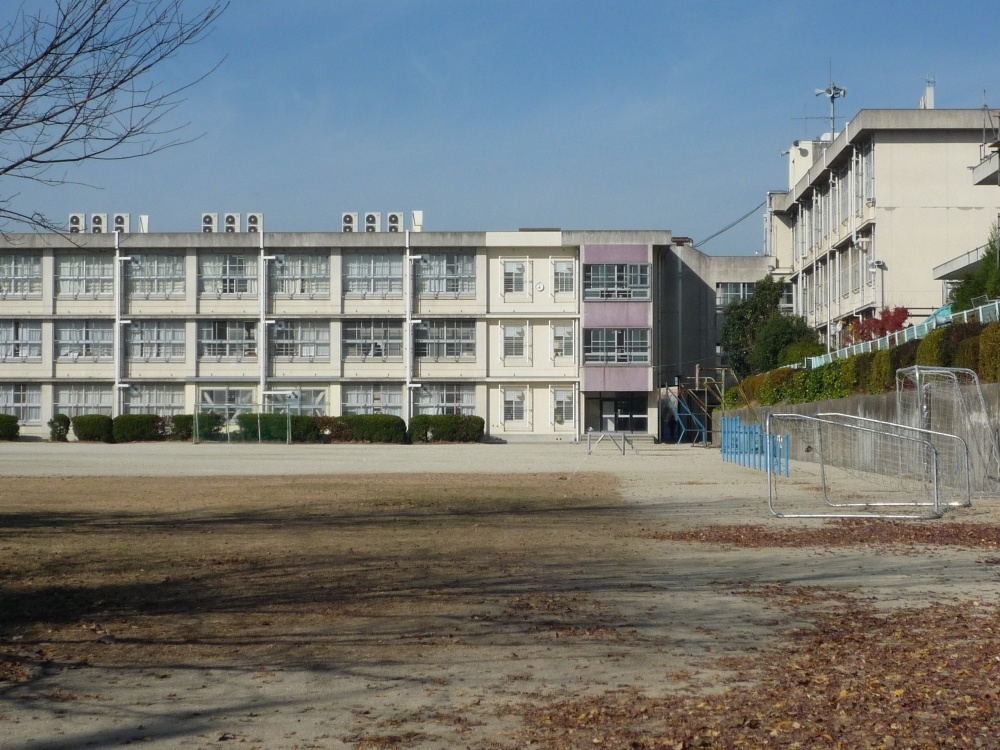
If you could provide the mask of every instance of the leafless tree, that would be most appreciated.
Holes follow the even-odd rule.
[[[50,0],[20,4],[9,21],[0,24],[0,226],[14,221],[45,229],[56,228],[39,212],[23,213],[14,209],[16,178],[52,185],[66,184],[68,165],[93,160],[129,159],[145,156],[193,139],[183,135],[183,127],[167,126],[164,117],[182,101],[182,93],[212,71],[165,88],[152,74],[186,46],[204,39],[229,0],[205,0],[188,16],[185,0]]]

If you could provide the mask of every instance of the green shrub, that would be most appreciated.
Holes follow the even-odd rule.
[[[847,365],[848,360],[836,360],[818,369],[820,373],[819,394],[816,400],[844,398],[851,395],[854,389],[853,376],[853,368]]]
[[[893,391],[895,387],[895,372],[892,362],[892,349],[884,349],[874,352],[867,392],[872,395],[880,394]]]
[[[109,443],[113,442],[113,422],[111,416],[99,414],[87,414],[74,417],[71,421],[73,432],[78,440],[84,442],[104,442]]]
[[[410,420],[410,442],[477,442],[481,440],[485,430],[485,422],[481,417],[475,416],[449,415],[417,415]]]
[[[68,438],[71,422],[70,418],[66,414],[59,413],[46,423],[50,430],[50,440],[54,442],[66,442]]]
[[[953,346],[948,335],[948,328],[938,328],[929,332],[918,344],[915,361],[916,365],[930,367],[951,367],[952,352]]]
[[[825,353],[826,349],[825,345],[816,342],[804,341],[800,341],[791,344],[782,350],[779,356],[779,361],[788,364],[803,364],[806,358],[819,356]]]
[[[761,406],[770,406],[787,400],[786,395],[787,389],[796,370],[790,368],[782,368],[767,374],[757,392],[757,400]]]
[[[976,322],[954,323],[946,328],[948,341],[953,352],[957,349],[958,345],[963,341],[967,339],[980,336],[986,325],[978,321]]]
[[[19,420],[15,415],[7,414],[0,414],[0,440],[8,440],[10,441],[17,440],[19,435]]]
[[[163,425],[164,437],[169,440],[188,441],[192,439],[194,428],[194,419],[193,415],[187,414],[179,414],[163,418]]]
[[[911,367],[917,364],[916,357],[917,351],[921,343],[921,339],[912,339],[890,349],[893,375],[893,386],[888,390],[894,390],[895,386],[895,370],[903,368]]]
[[[112,435],[115,443],[154,441],[162,439],[164,434],[163,429],[163,421],[157,414],[123,414],[113,419],[112,426]]]
[[[868,394],[874,357],[874,352],[864,352],[849,358],[855,370],[854,379],[854,388],[856,393],[863,394]]]
[[[314,443],[319,441],[319,430],[317,425],[316,418],[308,415],[293,415],[291,420],[292,426],[292,438],[293,442],[304,443]]]
[[[225,419],[220,413],[202,411],[197,414],[197,436],[199,440],[211,441],[220,439]],[[194,422],[192,422],[192,436],[194,432]]]
[[[373,414],[369,415],[346,415],[340,418],[349,425],[353,440],[362,442],[402,444],[406,442],[407,435],[405,422],[399,416],[380,414]]]
[[[979,360],[980,340],[980,336],[973,336],[960,341],[956,346],[952,365],[953,367],[970,369],[979,373]]]
[[[238,439],[253,442],[262,441],[266,442],[287,441],[288,437],[289,415],[281,413],[242,413],[237,415],[236,421],[239,429]]]
[[[979,371],[980,379],[984,382],[1000,382],[1000,323],[994,323],[985,327],[979,337]]]
[[[767,373],[759,374],[749,376],[743,379],[740,384],[747,400],[752,403],[758,402],[759,398],[759,389],[763,386],[767,379]]]
[[[350,424],[341,417],[322,416],[314,419],[318,434],[317,439],[327,442],[349,442],[354,439]]]

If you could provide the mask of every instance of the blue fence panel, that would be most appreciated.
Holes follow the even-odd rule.
[[[761,424],[743,424],[741,417],[723,417],[721,421],[720,453],[724,461],[759,470],[769,471],[789,477],[790,435],[778,436],[765,434]]]

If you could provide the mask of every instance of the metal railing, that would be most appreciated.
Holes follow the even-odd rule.
[[[893,347],[911,340],[924,338],[934,329],[956,322],[975,322],[990,323],[1000,320],[1000,301],[992,301],[976,308],[952,314],[949,306],[940,309],[922,323],[893,333],[872,341],[863,342],[818,356],[805,358],[804,367],[810,369],[828,364],[835,360],[848,358],[862,353],[876,351]]]

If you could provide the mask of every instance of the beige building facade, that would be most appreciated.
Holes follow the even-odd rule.
[[[913,322],[920,322],[946,303],[941,281],[935,278],[934,267],[984,243],[996,221],[1000,195],[974,186],[969,169],[979,163],[986,125],[998,113],[979,110],[909,110],[863,110],[831,139],[795,142],[789,152],[789,190],[768,194],[765,227],[765,253],[773,258],[777,273],[793,284],[794,309],[836,350],[845,340],[845,330],[854,320],[874,316],[883,308],[907,307]]]
[[[95,232],[77,215],[79,233],[0,236],[0,411],[18,415],[24,436],[46,437],[53,415],[155,413],[166,416],[212,410],[231,422],[242,412],[273,411],[320,415],[385,412],[407,420],[415,414],[457,413],[484,417],[488,434],[504,439],[577,440],[589,431],[660,435],[662,387],[714,363],[716,297],[713,259],[674,240],[669,231],[585,231],[439,232],[407,231],[284,233],[253,231],[183,233]],[[745,276],[759,278],[758,262],[735,264]]]

